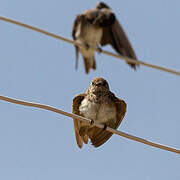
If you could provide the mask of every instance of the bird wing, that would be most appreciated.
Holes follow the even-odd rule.
[[[116,18],[115,19],[111,26],[103,28],[103,35],[100,44],[103,46],[109,44],[116,50],[116,52],[124,56],[137,60],[137,59],[136,55],[127,36],[122,27]],[[137,65],[133,63],[128,63],[132,68],[136,69],[136,67]]]
[[[74,127],[76,140],[77,144],[80,147],[78,148],[82,148],[83,144],[83,140],[86,143],[88,143],[88,139],[87,135],[83,137],[80,136],[79,131],[79,130],[81,127],[82,122],[79,120],[75,118],[73,119],[74,123]],[[79,108],[80,105],[85,96],[85,94],[80,94],[76,96],[75,96],[73,100],[72,111],[75,114],[80,115]]]
[[[75,19],[73,24],[72,35],[73,39],[76,40],[76,32],[81,19],[81,14],[78,14]]]
[[[95,127],[93,127],[95,128],[90,131],[94,131],[91,133],[92,132],[88,133],[93,135],[91,136],[90,137],[91,141],[93,146],[98,147],[105,143],[113,134],[114,133],[111,133],[105,130]],[[116,123],[108,122],[106,125],[109,127],[114,128],[112,129],[117,129],[121,123],[125,115],[126,111],[126,103],[121,99],[119,99],[115,97],[116,113],[117,111],[116,119]]]

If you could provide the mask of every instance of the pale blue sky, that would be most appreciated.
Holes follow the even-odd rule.
[[[0,59],[1,63],[0,70],[0,94],[14,98],[50,105],[71,112],[72,100],[74,96],[85,91],[94,77],[101,76],[108,80],[112,92],[126,101],[128,106],[126,116],[119,129],[125,132],[180,149],[180,117],[179,113],[180,101],[180,77],[141,66],[136,73],[122,61],[108,56],[96,54],[97,70],[91,71],[89,75],[85,74],[81,56],[80,58],[78,71],[75,71],[75,51],[72,45],[8,23],[0,22]],[[77,147],[74,135],[73,122],[70,118],[42,110],[15,105],[0,101],[0,180],[34,180],[84,179],[88,180],[100,178],[106,180],[110,178],[116,178],[126,180],[132,179],[145,180],[160,179],[167,180],[171,179],[180,180],[180,155],[150,147],[115,135],[105,144],[97,149],[90,145],[85,145],[82,150]],[[130,0],[113,1],[107,0],[108,5],[113,9],[131,41],[139,59],[146,62],[180,70],[179,46],[180,38],[179,34],[180,30],[180,0],[153,0],[149,1],[139,0],[134,1]],[[79,13],[89,8],[93,8],[98,1],[93,0],[89,1],[79,0],[75,1],[41,0],[24,1],[20,0],[0,0],[0,15],[24,22],[71,39],[71,30],[74,18]],[[110,47],[103,48],[115,52]]]

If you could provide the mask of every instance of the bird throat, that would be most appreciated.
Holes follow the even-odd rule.
[[[101,102],[106,93],[105,91],[99,90],[94,90],[93,92],[92,90],[90,94],[89,92],[89,100],[94,102],[99,103]]]

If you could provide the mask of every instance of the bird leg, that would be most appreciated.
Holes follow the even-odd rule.
[[[105,123],[104,126],[103,130],[105,131],[107,129],[107,125]]]

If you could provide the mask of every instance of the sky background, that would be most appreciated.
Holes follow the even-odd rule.
[[[53,106],[71,112],[72,100],[74,96],[85,91],[94,77],[101,76],[108,81],[112,92],[117,96],[125,100],[127,104],[127,114],[118,130],[156,142],[180,149],[180,95],[180,77],[142,66],[135,72],[124,62],[118,59],[101,54],[96,54],[97,71],[92,71],[86,76],[83,63],[80,55],[78,71],[75,70],[75,51],[72,45],[27,29],[0,21],[0,95]],[[98,178],[106,180],[112,178],[127,180],[131,179],[146,180],[159,179],[168,180],[180,180],[180,155],[155,148],[114,135],[107,143],[96,149],[91,144],[85,145],[80,149],[76,146],[72,119],[52,112],[7,103],[0,100],[0,180],[35,180],[84,179],[89,180]],[[127,34],[139,59],[145,62],[180,70],[179,46],[180,38],[179,34],[180,30],[180,0],[153,0],[149,1],[139,0],[134,1],[130,0],[111,1],[107,0],[106,3],[112,8]],[[17,0],[0,0],[0,15],[26,23],[71,39],[72,25],[76,15],[87,9],[95,7],[97,1],[93,0],[89,1],[79,0],[75,1],[43,0],[33,0],[29,1]],[[104,50],[115,51],[109,46],[105,46]]]

